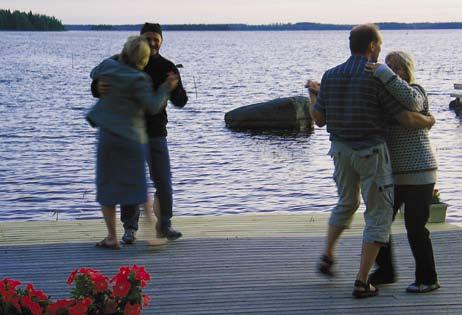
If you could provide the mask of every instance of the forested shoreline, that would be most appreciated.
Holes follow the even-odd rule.
[[[21,31],[62,31],[66,30],[79,31],[137,31],[141,28],[141,24],[118,25],[102,24],[85,24],[63,25],[61,21],[54,17],[41,14],[35,14],[31,12],[22,12],[17,10],[13,11],[0,9],[0,30]],[[163,29],[167,31],[286,31],[309,30],[349,30],[355,25],[345,24],[328,24],[309,22],[301,22],[299,23],[279,23],[254,25],[250,24],[166,24],[162,25]],[[406,23],[385,22],[376,24],[383,30],[407,30],[430,29],[462,29],[462,22],[420,23]]]
[[[39,14],[35,14],[30,11],[29,12],[13,11],[0,9],[0,30],[21,31],[64,31],[65,28],[61,21],[53,17],[45,15]]]

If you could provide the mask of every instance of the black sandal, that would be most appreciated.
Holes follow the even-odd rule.
[[[329,277],[334,277],[335,275],[335,273],[333,271],[334,260],[326,255],[322,255],[324,256],[321,256],[320,261],[318,268],[319,273]]]
[[[378,295],[378,288],[375,287],[369,283],[370,282],[365,283],[359,280],[356,280],[354,285],[353,296],[356,298],[363,298],[372,297]]]

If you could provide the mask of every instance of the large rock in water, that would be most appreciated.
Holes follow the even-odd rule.
[[[225,121],[227,126],[232,129],[244,130],[247,129],[276,129],[307,130],[313,128],[313,122],[309,113],[309,101],[307,97],[299,96],[280,98],[265,102],[250,105],[237,108],[225,114]]]

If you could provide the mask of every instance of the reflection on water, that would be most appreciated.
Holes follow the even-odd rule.
[[[169,107],[169,138],[174,188],[174,210],[177,215],[198,215],[255,212],[280,212],[329,211],[336,200],[336,190],[332,178],[332,163],[327,155],[329,141],[325,128],[315,128],[312,133],[278,133],[232,132],[225,127],[224,114],[237,107],[293,95],[306,95],[303,86],[308,78],[319,80],[326,69],[344,61],[348,55],[348,31],[327,32],[165,32],[163,55],[184,66],[180,71],[191,100],[184,109]],[[119,51],[129,32],[84,32],[38,33],[0,32],[0,66],[2,70],[0,81],[0,198],[1,220],[33,220],[62,219],[80,219],[101,217],[95,200],[94,179],[95,131],[82,119],[86,111],[94,102],[89,90],[91,69],[104,58]],[[461,30],[433,31],[385,31],[382,57],[389,51],[399,49],[412,51],[417,61],[417,80],[428,90],[431,107],[438,121],[430,135],[439,157],[439,188],[443,199],[451,204],[448,215],[454,221],[462,222],[461,170],[462,152],[461,121],[448,108],[453,83],[462,79],[462,42],[453,40],[462,34]]]

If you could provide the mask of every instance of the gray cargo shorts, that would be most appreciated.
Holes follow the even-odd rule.
[[[391,163],[389,157],[388,149],[385,143],[374,146],[366,149],[356,150],[352,149],[349,145],[339,142],[332,142],[329,154],[333,159],[335,167],[334,176],[338,192],[338,201],[332,212],[328,224],[345,228],[349,228],[354,214],[359,207],[361,194],[366,207],[364,214],[365,224],[363,235],[363,241],[367,243],[378,243],[387,244],[389,241],[389,236],[392,222],[394,190]]]

